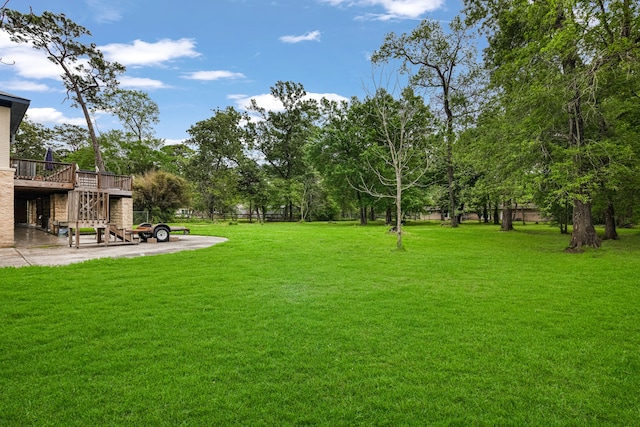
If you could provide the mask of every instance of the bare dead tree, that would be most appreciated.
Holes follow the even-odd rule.
[[[421,97],[415,95],[412,89],[408,88],[403,90],[401,98],[396,99],[384,90],[379,90],[363,104],[365,113],[371,115],[371,122],[375,127],[375,139],[370,145],[364,157],[367,167],[373,174],[379,186],[367,181],[361,174],[359,182],[351,184],[354,188],[377,198],[392,198],[396,206],[396,218],[397,250],[404,250],[403,241],[402,221],[403,217],[402,198],[405,191],[420,185],[434,162],[435,154],[432,136],[433,130],[433,116]]]

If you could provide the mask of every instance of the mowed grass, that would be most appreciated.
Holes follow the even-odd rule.
[[[311,223],[303,224],[190,225],[193,233],[228,237],[228,242],[206,249],[159,256],[115,260],[103,259],[64,267],[0,269],[0,425],[239,425],[262,426],[305,425],[347,426],[458,425],[637,425],[640,413],[640,232],[622,229],[622,239],[581,254],[563,253],[569,239],[550,227],[529,225],[505,234],[492,225],[463,224],[458,230],[427,223],[405,227],[406,252],[395,252],[395,238],[385,227]]]

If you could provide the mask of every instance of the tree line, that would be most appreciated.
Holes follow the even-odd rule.
[[[138,176],[136,181],[148,187],[136,198],[136,205],[154,209],[158,216],[168,216],[175,207],[191,207],[208,215],[233,215],[239,205],[245,206],[252,218],[263,220],[269,212],[278,211],[287,220],[327,220],[356,215],[362,225],[382,213],[398,234],[398,248],[402,248],[402,220],[406,215],[437,207],[455,228],[464,212],[474,212],[488,222],[489,213],[502,209],[502,230],[513,230],[512,211],[518,204],[534,203],[566,233],[572,225],[570,248],[601,245],[594,224],[605,224],[604,239],[617,239],[616,227],[636,222],[640,117],[640,16],[638,3],[630,0],[557,0],[539,3],[526,0],[465,0],[463,13],[447,24],[426,19],[408,34],[388,34],[371,58],[380,76],[366,96],[343,102],[310,99],[301,83],[278,80],[269,93],[282,104],[279,110],[266,110],[253,101],[243,112],[231,107],[214,109],[210,118],[197,122],[188,129],[189,138],[181,144],[167,145],[152,132],[158,117],[157,105],[144,93],[117,89],[117,77],[124,67],[106,62],[98,53],[90,57],[106,79],[64,79],[70,97],[76,104],[109,111],[120,119],[123,128],[92,137],[90,128],[66,125],[48,129],[26,120],[15,143],[16,156],[43,156],[44,147],[58,140],[60,160]],[[64,16],[49,14],[46,21],[6,10],[2,25],[18,43],[35,36],[34,26],[50,33],[70,27]],[[480,39],[487,43],[480,56],[476,45]],[[75,48],[76,55],[86,56],[88,51]],[[162,188],[171,188],[171,194],[162,195]],[[87,92],[76,89],[85,81]]]

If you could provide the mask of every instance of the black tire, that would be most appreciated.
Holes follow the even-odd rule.
[[[142,242],[146,242],[148,238],[152,238],[154,233],[150,232],[139,232],[138,234]],[[150,223],[142,223],[138,225],[138,228],[151,228],[154,226]]]
[[[157,240],[159,242],[166,242],[170,240],[170,228],[164,225],[160,225],[155,227],[154,232],[154,236]]]

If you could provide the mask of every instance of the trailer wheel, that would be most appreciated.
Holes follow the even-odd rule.
[[[162,225],[158,225],[154,230],[154,236],[157,240],[159,242],[166,242],[170,240],[170,231],[169,227]]]
[[[139,232],[138,234],[142,242],[146,242],[148,238],[152,238],[154,234],[150,231],[148,232]],[[142,223],[138,225],[138,228],[151,228],[153,227],[151,223]]]

